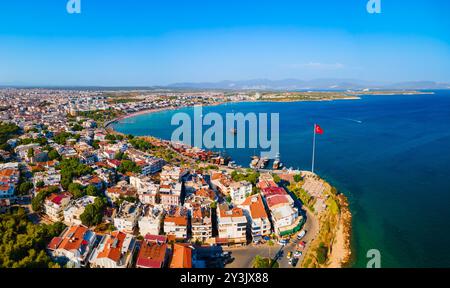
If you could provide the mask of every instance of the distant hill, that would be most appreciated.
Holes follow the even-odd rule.
[[[208,89],[225,90],[282,90],[286,91],[301,90],[330,90],[334,91],[371,89],[372,90],[422,90],[427,89],[431,90],[446,89],[450,89],[450,84],[431,81],[418,81],[394,83],[373,82],[355,79],[345,79],[325,78],[323,79],[308,80],[290,79],[275,80],[263,79],[258,79],[238,81],[231,81],[229,80],[217,82],[192,82],[176,83],[163,86],[125,86],[127,87],[113,86],[109,87],[105,86],[91,86],[75,85],[67,86],[41,85],[17,82],[5,83],[0,82],[0,87],[48,88],[61,89],[65,89],[114,90],[120,89],[121,90],[149,90],[158,89],[162,90],[171,89],[183,89],[204,90]]]
[[[240,81],[232,81],[208,82],[194,83],[190,82],[182,83],[176,83],[166,86],[170,88],[203,89],[221,89],[244,90],[350,90],[373,89],[383,90],[388,89],[400,90],[405,89],[450,89],[450,83],[439,83],[431,81],[392,83],[382,83],[372,82],[354,79],[317,79],[313,80],[285,79],[279,80],[257,79],[252,80]]]

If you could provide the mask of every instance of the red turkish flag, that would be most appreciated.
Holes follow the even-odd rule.
[[[315,133],[321,135],[324,133],[323,129],[319,126],[320,125],[315,124]]]

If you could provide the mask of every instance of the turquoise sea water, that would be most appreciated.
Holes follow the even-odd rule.
[[[449,227],[450,215],[450,91],[436,91],[436,95],[367,96],[360,100],[326,102],[270,103],[250,103],[230,104],[204,108],[203,114],[213,111],[222,114],[233,112],[280,113],[280,150],[282,161],[286,166],[310,170],[311,164],[312,136],[313,123],[319,123],[326,132],[317,138],[316,172],[329,181],[349,197],[354,218],[353,229],[354,267],[365,267],[367,250],[378,249],[382,253],[382,267],[450,267],[450,231]],[[175,127],[170,125],[171,117],[177,111],[167,111],[123,120],[113,125],[116,130],[126,134],[149,135],[169,139]],[[248,166],[251,156],[256,152],[252,149],[233,149],[227,151],[239,165]],[[192,113],[192,108],[184,108],[183,112]]]

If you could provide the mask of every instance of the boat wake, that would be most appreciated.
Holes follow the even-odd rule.
[[[363,122],[363,121],[353,119],[347,118],[342,119],[345,120],[353,122],[360,124],[364,123]]]

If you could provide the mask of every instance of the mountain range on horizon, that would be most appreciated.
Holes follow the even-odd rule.
[[[170,88],[203,89],[218,89],[241,90],[360,90],[364,89],[385,90],[426,89],[450,89],[450,83],[443,83],[432,81],[414,81],[393,83],[375,82],[353,79],[329,79],[326,78],[322,79],[307,80],[291,79],[274,80],[264,79],[257,79],[238,81],[231,81],[229,80],[217,82],[188,82],[171,84],[166,86]]]
[[[308,90],[362,90],[366,89],[377,90],[397,90],[450,89],[450,83],[446,83],[431,81],[413,81],[392,83],[369,81],[353,79],[326,78],[310,80],[302,80],[290,78],[278,80],[260,79],[243,80],[235,81],[227,80],[216,82],[182,82],[165,85],[143,86],[113,86],[91,85],[72,85],[30,84],[18,82],[4,83],[0,83],[0,87],[25,87],[68,88],[136,88],[161,89],[196,89],[237,90],[258,90],[262,91],[279,90],[285,91]]]

